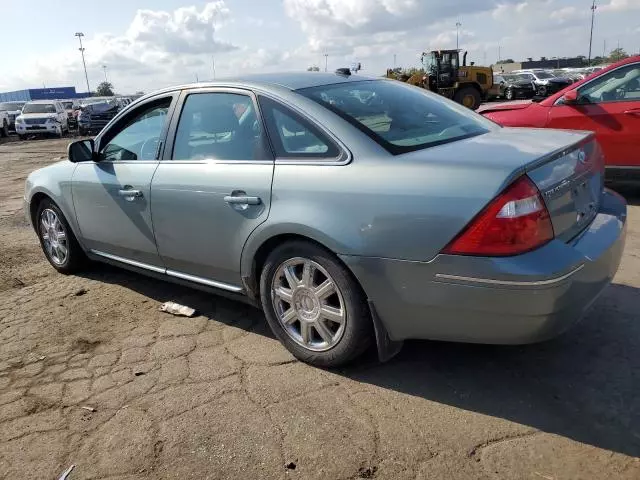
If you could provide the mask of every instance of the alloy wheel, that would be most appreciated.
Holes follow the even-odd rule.
[[[307,258],[297,257],[285,261],[276,270],[271,287],[271,297],[276,317],[290,338],[303,347],[316,352],[326,351],[338,344],[344,333],[347,320],[345,304],[340,289],[328,272],[318,263]]]
[[[57,213],[53,209],[46,208],[41,212],[40,219],[40,233],[46,253],[54,264],[61,266],[66,262],[69,252],[69,247],[66,229],[60,220]]]

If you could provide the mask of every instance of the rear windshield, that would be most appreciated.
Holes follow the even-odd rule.
[[[393,154],[400,154],[483,134],[497,127],[492,123],[468,109],[433,93],[392,80],[371,80],[327,85],[298,90],[297,92],[313,100],[334,112],[361,130]]]
[[[62,106],[63,105],[65,109],[72,109],[73,107],[73,102],[62,102]]]
[[[23,107],[22,114],[39,113],[56,113],[56,109],[54,104],[32,104],[28,103]]]

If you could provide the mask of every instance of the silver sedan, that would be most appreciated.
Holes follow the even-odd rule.
[[[122,110],[95,139],[70,144],[68,159],[31,173],[26,182],[25,207],[50,264],[64,274],[86,267],[87,260],[107,262],[164,279],[242,298],[262,308],[275,335],[298,359],[320,366],[336,366],[350,361],[374,344],[382,360],[391,357],[407,338],[505,344],[536,342],[555,336],[576,322],[616,273],[625,241],[626,204],[620,196],[603,188],[603,155],[592,133],[503,128],[446,99],[399,82],[345,74],[311,73],[255,76],[239,80],[174,87],[145,96]]]

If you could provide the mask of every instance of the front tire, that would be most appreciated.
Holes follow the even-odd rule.
[[[59,273],[70,274],[80,270],[85,265],[86,257],[63,214],[55,203],[49,199],[45,199],[39,205],[34,222],[43,252],[50,263]]]
[[[506,99],[510,101],[513,100],[514,100],[514,93],[513,89],[507,89],[505,96]]]
[[[479,91],[475,88],[471,86],[467,86],[462,88],[456,92],[453,99],[458,103],[464,105],[464,106],[473,110],[477,110],[480,106],[482,99]]]
[[[302,241],[286,242],[277,248],[268,256],[260,278],[261,302],[268,322],[275,335],[294,356],[304,362],[320,367],[337,367],[352,361],[366,350],[373,338],[373,332],[368,305],[364,293],[350,273],[333,254],[313,244]]]

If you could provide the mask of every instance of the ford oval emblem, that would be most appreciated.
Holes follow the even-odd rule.
[[[579,150],[578,155],[578,161],[583,164],[586,162],[586,154],[584,150]]]

